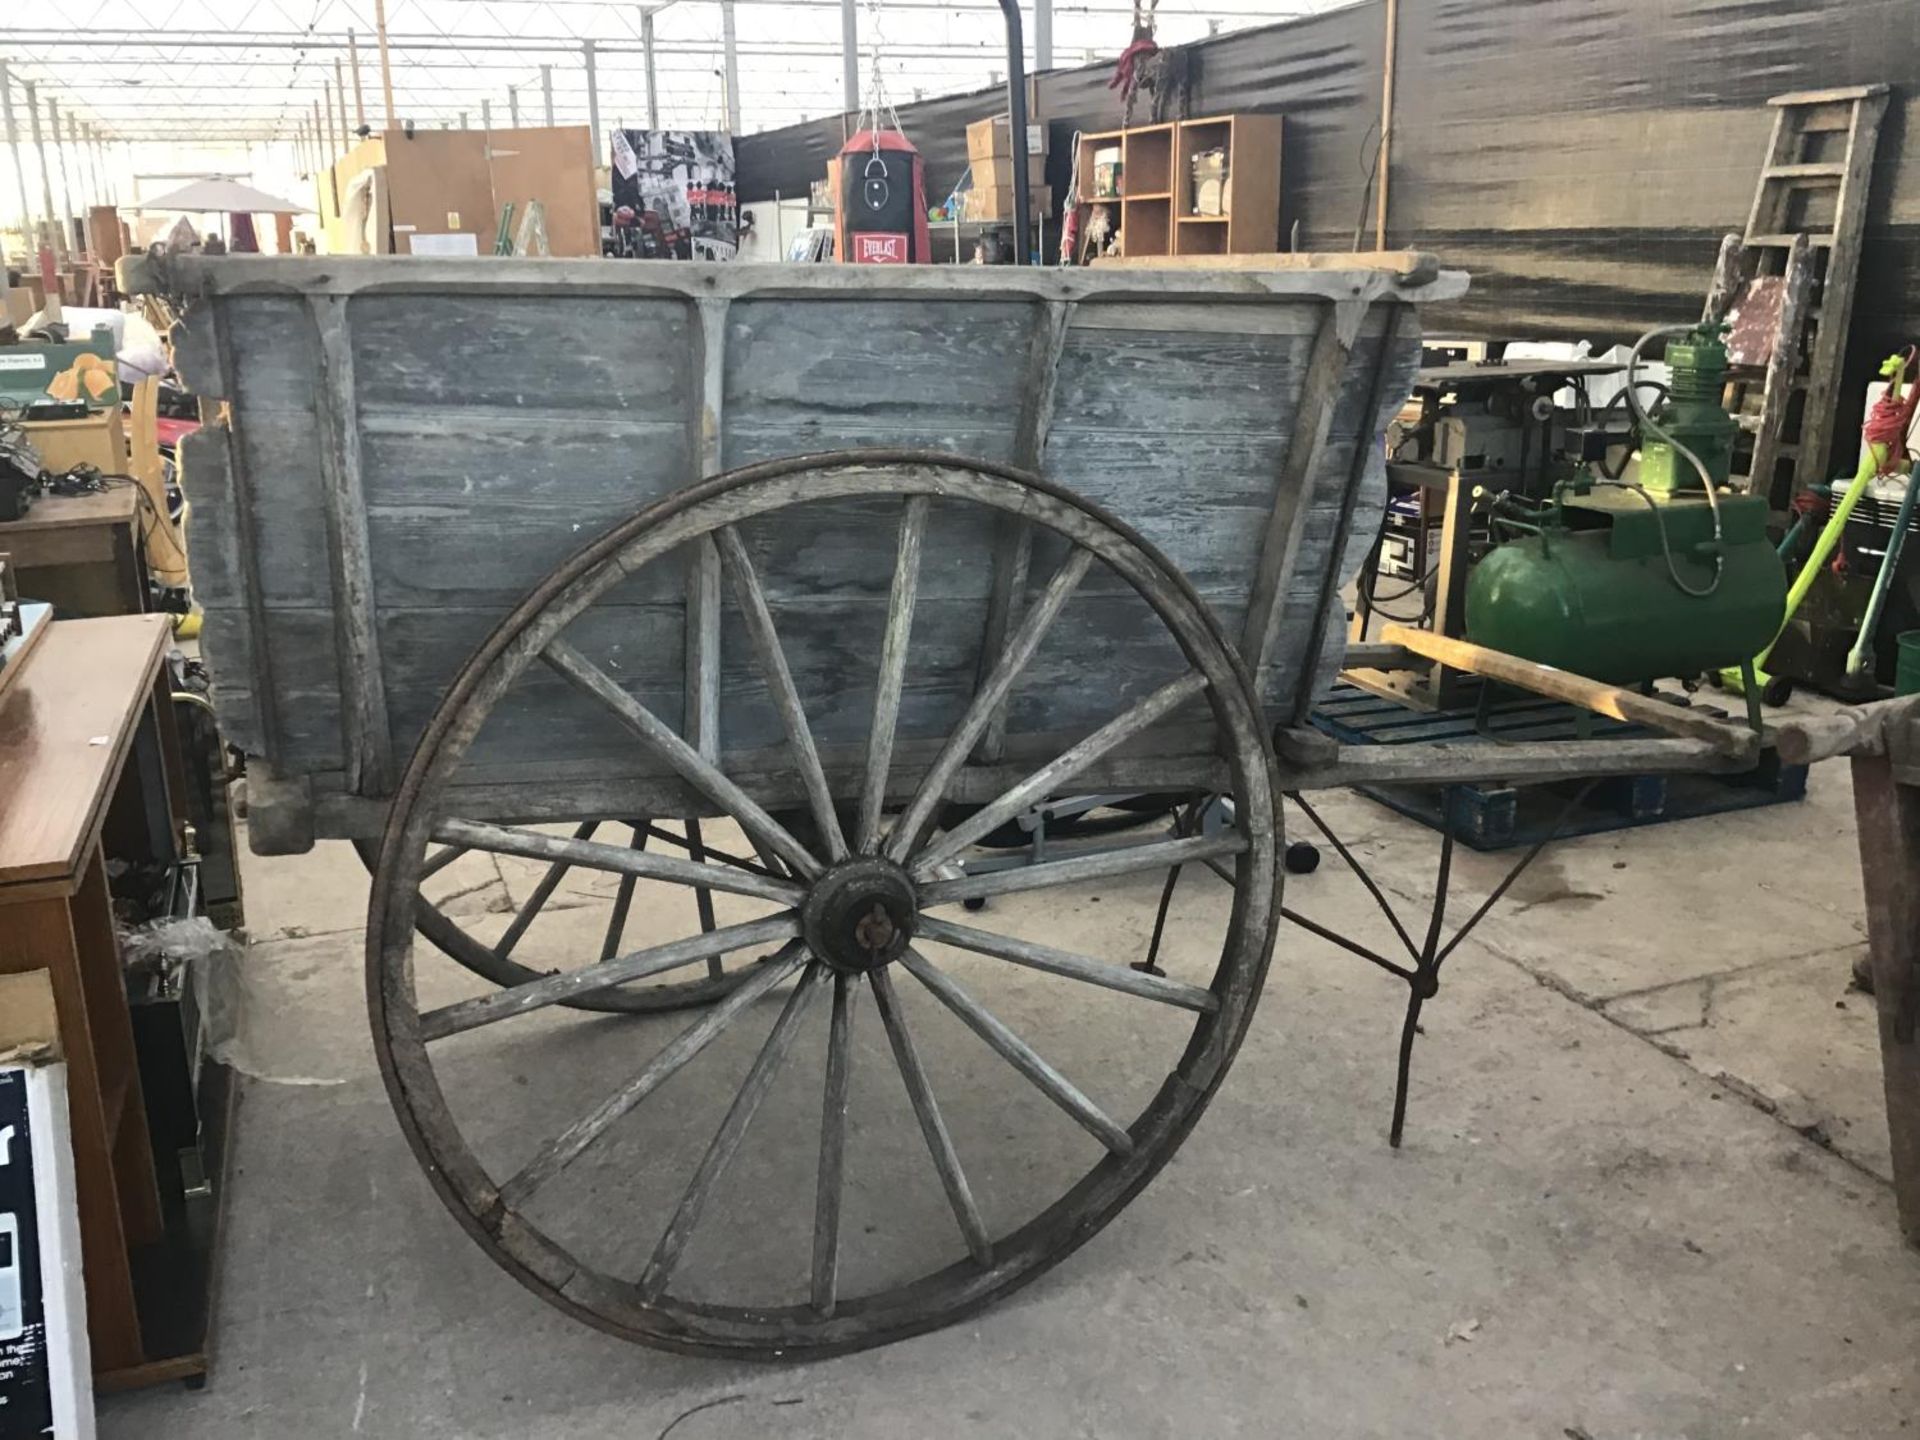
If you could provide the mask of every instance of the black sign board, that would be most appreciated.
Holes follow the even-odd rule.
[[[52,1399],[42,1283],[26,1071],[0,1068],[0,1440],[42,1440],[53,1433]]]

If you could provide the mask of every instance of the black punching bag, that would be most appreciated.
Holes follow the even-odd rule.
[[[837,158],[836,255],[841,262],[897,264],[930,262],[922,157],[901,132],[889,131],[861,131],[849,138]]]

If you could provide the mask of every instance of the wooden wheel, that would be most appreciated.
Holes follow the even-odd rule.
[[[414,923],[419,936],[466,970],[504,989],[533,982],[550,972],[523,964],[513,956],[574,866],[564,857],[549,861],[527,897],[497,935],[488,935],[420,893]],[[609,988],[560,1002],[572,1009],[615,1014],[664,1013],[706,1004],[723,997],[749,977],[747,969],[728,969],[725,955],[708,956],[705,973],[694,979],[664,980]],[[695,863],[713,857],[724,863],[753,868],[753,862],[707,848],[699,819],[682,821],[679,836],[644,818],[619,822],[583,821],[574,829],[574,839],[590,840],[604,827],[626,830],[632,847],[643,850],[652,842],[680,846]],[[609,960],[619,953],[633,916],[637,876],[621,874],[612,893],[594,908],[605,916],[599,959]],[[422,881],[471,853],[465,845],[446,845],[426,860],[421,869]],[[717,929],[711,887],[690,887],[703,933]],[[367,841],[355,841],[356,851],[371,874],[377,867],[379,848]]]
[[[1278,912],[1277,823],[1265,727],[1244,672],[1204,602],[1153,548],[1109,515],[1029,474],[905,451],[805,458],[732,471],[659,502],[575,556],[529,596],[468,662],[428,726],[394,800],[375,875],[367,949],[370,1018],[385,1080],[400,1122],[443,1202],[498,1264],[557,1307],[617,1335],[685,1353],[765,1359],[815,1357],[865,1348],[952,1323],[1033,1279],[1101,1229],[1169,1159],[1205,1107],[1236,1052],[1264,977]],[[552,671],[791,870],[778,878],[454,815],[462,760],[495,710]],[[460,999],[417,967],[411,903],[433,846],[452,843],[547,859],[675,886],[703,885],[759,913],[625,954]],[[596,602],[658,564],[699,576],[705,558],[728,579],[811,824],[805,842],[582,649]],[[1231,797],[1236,828],[968,877],[948,863],[982,833],[1168,727],[1201,724],[1213,789]],[[813,722],[835,697],[802,694],[787,656],[796,636],[824,622],[769,585],[812,506],[855,511],[897,536],[883,631],[868,658],[867,733],[852,762],[816,742]],[[901,722],[921,591],[923,559],[952,553],[942,529],[983,522],[1031,525],[1033,571],[1047,576],[931,740]],[[1103,691],[1104,723],[1009,766],[971,763],[1074,596],[1134,606],[1128,636],[1156,628],[1166,673]],[[1056,904],[1086,904],[1091,882],[1206,860],[1233,867],[1208,924],[1190,919],[1187,969],[1154,976],[1050,942]],[[716,948],[756,956],[745,981],[691,1024],[664,1018],[608,1027],[556,1007],[701,961]],[[563,1078],[584,1094],[525,1124],[499,1098],[540,1107]],[[990,931],[939,913],[989,893],[999,897]],[[950,832],[936,829],[943,800],[987,801]],[[740,1023],[785,992],[757,1049]],[[869,991],[880,1023],[856,1024],[860,992]],[[1025,935],[1006,928],[1018,902],[1030,902]],[[1118,1015],[1113,1046],[1093,1014]],[[705,1080],[659,1094],[683,1070]],[[891,1129],[866,1113],[892,1103]],[[683,1169],[667,1157],[689,1135]],[[723,1236],[704,1233],[743,1211]]]

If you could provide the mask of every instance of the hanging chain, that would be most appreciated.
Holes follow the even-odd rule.
[[[887,91],[882,65],[883,43],[882,29],[883,11],[882,0],[866,0],[869,41],[868,69],[861,124],[871,135],[873,158],[879,159],[881,152],[879,137],[883,121],[889,129],[898,132],[901,128],[895,108]]]

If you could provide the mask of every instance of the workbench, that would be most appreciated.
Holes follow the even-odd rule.
[[[146,569],[141,549],[142,492],[130,484],[118,484],[99,492],[70,496],[39,496],[21,519],[0,523],[0,552],[12,555],[22,598],[52,603],[60,620],[142,613],[147,609]]]
[[[169,639],[166,616],[140,615],[52,623],[25,670],[0,699],[0,973],[48,972],[70,1079],[70,1109],[92,1362],[97,1386],[117,1388],[204,1375],[204,1283],[196,1296],[182,1296],[182,1266],[156,1174],[109,885],[107,858],[167,862],[181,854],[183,785],[163,662]],[[185,1338],[166,1335],[160,1318],[184,1309],[200,1316]],[[160,1288],[139,1281],[164,1276]]]

